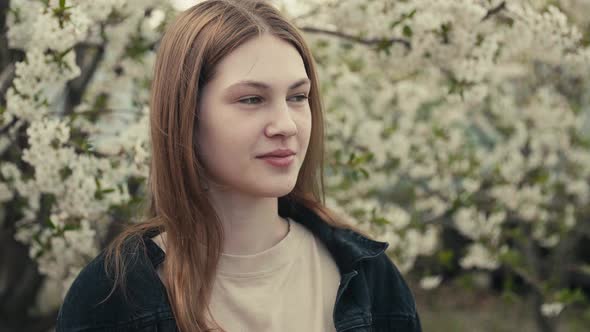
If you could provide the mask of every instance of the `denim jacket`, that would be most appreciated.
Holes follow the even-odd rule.
[[[397,268],[385,253],[388,243],[371,240],[354,231],[331,227],[315,213],[301,205],[279,200],[279,215],[290,218],[302,224],[324,243],[338,266],[341,276],[333,312],[333,319],[337,332],[387,331],[396,332],[422,332],[421,324],[412,293]],[[104,271],[104,250],[79,273],[68,291],[58,314],[56,332],[107,332],[131,331],[154,332],[178,332],[164,286],[156,273],[156,268],[163,262],[165,254],[150,238],[158,234],[157,229],[144,234],[147,255],[135,254],[126,274],[127,301],[118,290],[106,301],[99,304],[109,293],[113,284]]]

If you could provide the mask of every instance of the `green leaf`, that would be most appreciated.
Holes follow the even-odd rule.
[[[385,218],[381,217],[377,217],[373,219],[372,222],[378,225],[383,226],[391,223],[390,221]]]
[[[95,182],[97,189],[94,196],[96,199],[101,200],[103,199],[103,194],[102,192],[100,180],[97,178],[95,178]]]
[[[370,176],[369,172],[365,169],[364,168],[360,168],[359,170],[367,180],[368,178],[369,180]]]
[[[566,304],[580,303],[584,303],[588,300],[587,299],[583,292],[580,288],[577,288],[572,290],[570,289],[562,289],[558,291],[556,296],[557,300]]]
[[[454,256],[454,252],[450,249],[446,249],[446,250],[439,251],[437,255],[437,258],[440,263],[441,264],[446,267],[451,268]]]
[[[74,225],[70,224],[66,224],[63,229],[65,233],[65,231],[80,229],[79,228],[81,227]]]
[[[100,192],[104,194],[113,192],[117,189],[113,188],[107,188],[109,189],[100,190],[102,191]]]
[[[412,35],[413,33],[411,28],[407,25],[406,24],[403,28],[403,34],[404,36],[409,38],[413,36]]]
[[[521,254],[513,249],[510,249],[500,254],[499,258],[501,262],[508,264],[512,266],[521,266],[523,262],[523,258]]]
[[[60,177],[62,181],[67,179],[73,172],[71,168],[67,166],[66,166],[59,170]]]
[[[350,164],[352,164],[353,160],[357,157],[356,156],[355,152],[352,152],[347,163]]]
[[[351,177],[354,182],[357,182],[359,179],[358,173],[355,169],[351,174]]]
[[[13,14],[15,22],[13,22],[17,24],[22,22],[21,14],[20,12],[20,8],[16,7],[14,8],[9,8],[8,11],[9,12]]]
[[[390,28],[392,29],[403,22],[408,18],[412,18],[416,12],[416,9],[414,9],[408,14],[402,14],[400,18],[398,20],[390,22]]]
[[[319,49],[323,49],[329,46],[329,42],[328,41],[324,39],[319,39],[315,44],[316,48]]]

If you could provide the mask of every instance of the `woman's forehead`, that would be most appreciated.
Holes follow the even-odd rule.
[[[301,81],[308,78],[302,57],[293,45],[277,37],[268,34],[252,39],[239,46],[219,62],[215,71],[218,88],[224,90],[239,86],[249,85],[255,87],[257,82],[259,88],[272,87],[288,89],[296,83],[302,84]]]

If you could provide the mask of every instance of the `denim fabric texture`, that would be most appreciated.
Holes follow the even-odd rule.
[[[333,313],[334,324],[338,332],[376,332],[380,331],[401,332],[421,332],[422,328],[413,295],[396,266],[384,252],[390,244],[369,239],[354,231],[335,228],[329,225],[314,212],[301,205],[279,199],[279,215],[290,218],[302,224],[324,243],[338,266],[341,277]],[[56,332],[117,332],[121,331],[164,332],[178,331],[164,287],[156,272],[156,268],[164,261],[165,254],[150,238],[158,234],[158,230],[152,230],[144,235],[145,251],[129,250],[124,256],[130,261],[126,275],[126,299],[118,288],[107,301],[99,304],[109,293],[113,284],[104,271],[104,250],[79,273],[68,291],[58,314]]]

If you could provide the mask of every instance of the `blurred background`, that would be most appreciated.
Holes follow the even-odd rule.
[[[415,295],[425,331],[589,331],[590,325],[590,0],[406,0],[274,0],[276,4],[304,34],[318,63],[327,131],[326,177],[328,207],[389,246],[387,253],[406,278]],[[52,331],[62,298],[79,271],[119,232],[121,221],[137,220],[143,203],[149,161],[148,100],[153,61],[163,29],[177,13],[200,1],[112,0],[84,1],[80,0],[0,0],[0,331]]]

